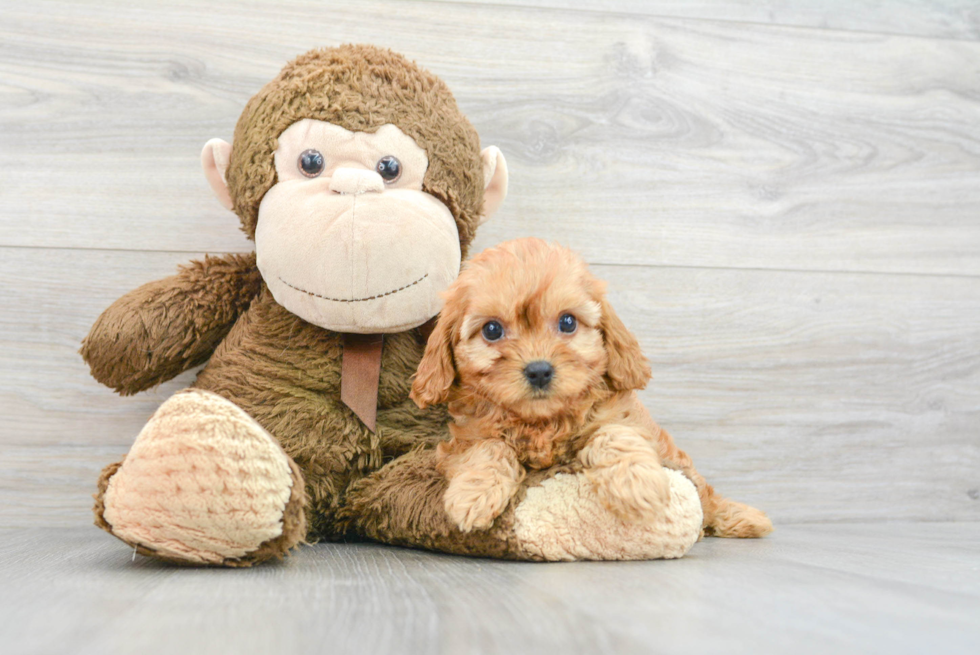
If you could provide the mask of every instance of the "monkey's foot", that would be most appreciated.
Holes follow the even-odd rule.
[[[285,554],[306,535],[304,480],[298,468],[273,437],[239,407],[216,394],[192,388],[168,399],[145,425],[125,459],[103,470],[95,505],[96,524],[145,555],[180,563],[203,565],[247,566]]]
[[[524,551],[539,559],[548,561],[666,559],[680,558],[699,540],[702,517],[701,507],[694,485],[679,471],[663,469],[662,473],[669,487],[659,511],[643,521],[625,520],[609,509],[596,492],[594,480],[586,473],[571,474],[561,473],[528,490],[526,496],[514,512],[514,532]]]
[[[538,561],[603,560],[628,560],[682,557],[700,537],[703,515],[697,487],[680,471],[664,468],[669,488],[660,512],[650,521],[640,522],[627,521],[608,510],[596,493],[594,484],[584,472],[529,471],[516,495],[488,529],[463,532],[445,510],[444,498],[449,482],[437,468],[435,449],[410,451],[350,487],[338,516],[346,529],[385,543],[425,548],[464,555]]]

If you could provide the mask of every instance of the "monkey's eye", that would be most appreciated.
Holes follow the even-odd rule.
[[[560,332],[568,334],[573,333],[577,327],[577,320],[573,315],[566,313],[559,318],[558,327]]]
[[[324,159],[322,155],[319,151],[312,149],[308,149],[301,153],[298,159],[298,167],[300,171],[304,176],[312,178],[318,177],[324,169]]]
[[[386,183],[392,183],[400,177],[401,171],[401,166],[399,160],[393,156],[385,156],[376,163],[376,172],[384,179]]]
[[[483,337],[489,342],[493,342],[498,340],[502,337],[504,332],[501,324],[498,321],[492,320],[484,324],[482,331]]]

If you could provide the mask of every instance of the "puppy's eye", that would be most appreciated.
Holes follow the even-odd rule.
[[[561,316],[558,322],[559,331],[566,334],[573,333],[577,327],[577,320],[573,315],[565,313]]]
[[[502,337],[504,332],[501,324],[497,321],[489,321],[482,327],[482,336],[489,342],[497,341]]]
[[[393,156],[385,156],[376,163],[376,172],[384,179],[386,183],[392,183],[400,177],[401,171],[401,166],[399,160]]]
[[[324,159],[322,155],[319,151],[312,149],[308,149],[301,153],[298,159],[298,167],[300,171],[304,176],[312,178],[318,177],[324,169]]]

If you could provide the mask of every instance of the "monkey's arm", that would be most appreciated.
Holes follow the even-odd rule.
[[[89,334],[83,341],[80,353],[90,367],[93,377],[123,395],[131,395],[161,383],[192,367],[205,362],[261,288],[262,280],[255,263],[254,253],[205,258],[181,267],[177,275],[143,285],[114,302],[96,321]]]

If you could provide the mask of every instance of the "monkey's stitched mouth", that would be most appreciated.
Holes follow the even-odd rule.
[[[369,301],[389,296],[414,286],[428,277],[427,273],[415,281],[393,290],[367,297],[353,299],[333,298],[312,292],[293,285],[278,276],[280,282],[293,289],[317,298],[334,302],[349,303]]]

